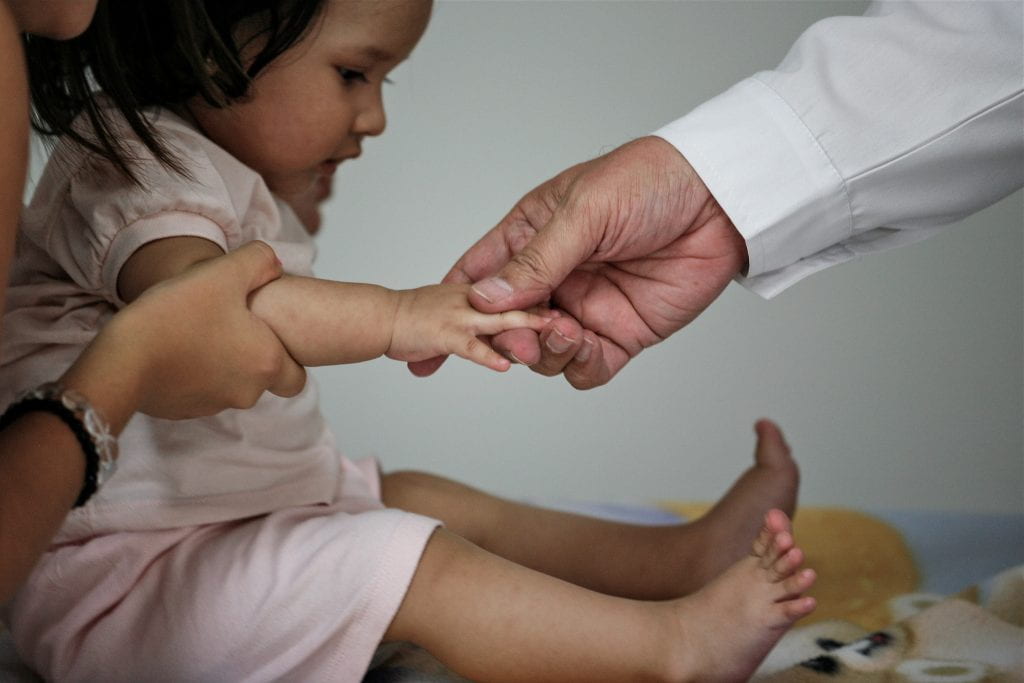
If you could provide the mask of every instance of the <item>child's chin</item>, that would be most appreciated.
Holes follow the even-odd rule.
[[[332,175],[319,175],[316,181],[316,201],[321,202],[330,197],[332,193],[334,176]]]
[[[316,211],[314,219],[310,222],[303,224],[309,234],[315,236],[319,232],[321,225],[321,216],[319,211]]]
[[[299,217],[301,222],[307,233],[314,236],[319,232],[321,225],[321,213],[319,207],[303,212]]]

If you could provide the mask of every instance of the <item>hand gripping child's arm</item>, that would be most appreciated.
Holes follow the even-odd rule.
[[[479,338],[515,328],[542,329],[548,319],[521,310],[492,315],[478,312],[467,303],[468,285],[435,285],[409,290],[392,290],[376,285],[338,282],[286,275],[256,291],[250,298],[250,309],[273,329],[298,364],[310,366],[360,362],[384,355],[395,360],[416,361],[452,353],[497,371],[507,370],[511,363]],[[195,263],[221,255],[221,249],[212,242],[196,237],[177,237],[152,242],[139,249],[122,268],[118,283],[120,296],[129,302],[149,287],[184,270]]]

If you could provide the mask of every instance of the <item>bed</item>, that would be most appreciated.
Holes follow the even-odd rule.
[[[1024,682],[1024,514],[977,514],[900,510],[863,511],[822,507],[803,507],[795,518],[795,531],[820,579],[812,592],[819,600],[819,609],[785,636],[755,675],[754,681],[905,681],[937,683]],[[441,683],[461,680],[417,647],[395,643],[380,649],[364,683]],[[628,522],[661,525],[699,516],[708,505],[678,502],[639,506],[589,504],[559,505],[555,507]],[[0,680],[4,683],[36,683],[41,680],[19,662],[8,635],[0,631]]]

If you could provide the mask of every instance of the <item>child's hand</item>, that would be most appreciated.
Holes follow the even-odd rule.
[[[498,314],[487,314],[476,311],[468,302],[469,284],[440,284],[396,292],[400,298],[396,311],[391,342],[386,355],[392,359],[412,362],[446,354],[453,354],[500,372],[507,370],[512,363],[480,338],[513,329],[528,328],[539,332],[551,319],[523,311],[511,311]]]

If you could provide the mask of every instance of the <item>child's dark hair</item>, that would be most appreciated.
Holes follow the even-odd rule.
[[[33,105],[33,127],[43,135],[66,135],[111,161],[131,182],[140,183],[131,168],[132,156],[103,109],[113,106],[153,155],[168,167],[186,176],[187,172],[159,138],[140,110],[145,107],[178,105],[197,95],[213,106],[223,106],[245,95],[254,76],[304,36],[319,13],[324,0],[100,0],[93,22],[84,34],[69,41],[56,41],[35,36],[24,36]],[[72,128],[71,124],[83,113],[92,129],[88,135]],[[259,47],[246,68],[242,51]],[[252,23],[245,34],[239,31],[245,21]]]

